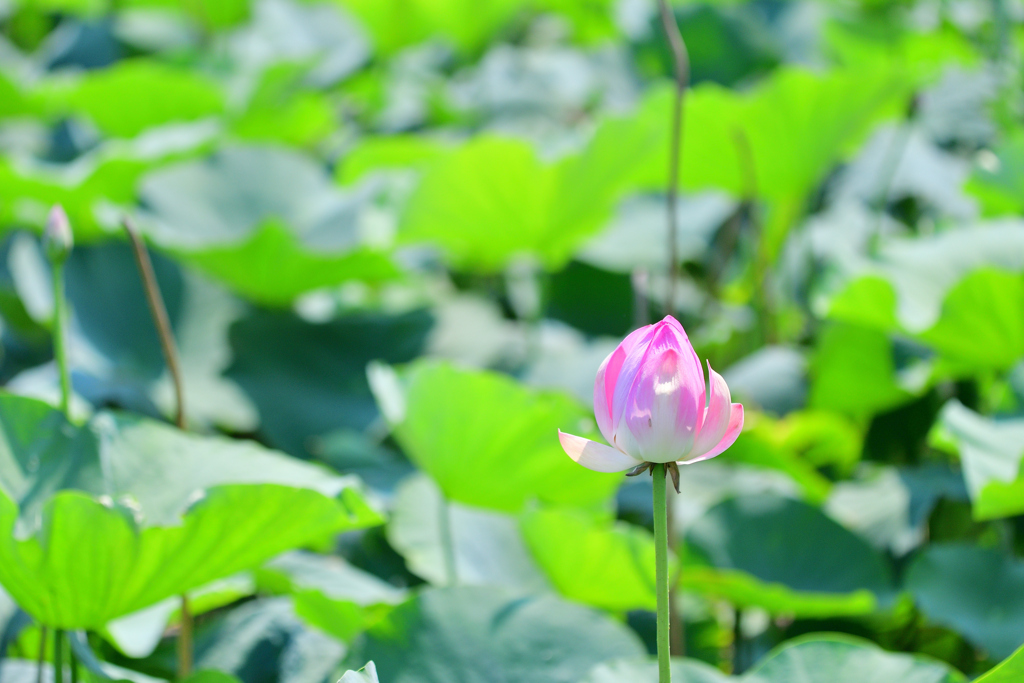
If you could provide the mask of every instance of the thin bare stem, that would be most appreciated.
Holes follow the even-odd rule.
[[[54,675],[54,683],[63,683],[64,679],[64,632],[59,629],[54,629],[54,659],[53,663]]]
[[[450,505],[443,491],[439,497],[439,528],[445,572],[446,585],[452,586],[456,585],[458,581],[456,553],[454,543]]]
[[[71,420],[71,402],[72,388],[70,376],[67,341],[67,302],[65,289],[64,268],[63,263],[53,263],[52,268],[52,278],[54,305],[53,316],[53,340],[54,354],[58,370],[60,389],[60,408],[67,419]]]
[[[193,658],[193,637],[194,625],[187,594],[181,594],[181,609],[180,616],[181,622],[177,642],[178,679],[185,679],[191,674]]]
[[[673,314],[676,283],[679,273],[679,260],[677,248],[678,214],[678,190],[683,139],[683,114],[684,96],[690,80],[690,65],[688,52],[672,10],[667,0],[660,0],[659,5],[663,28],[673,56],[676,88],[672,116],[669,157],[669,175],[667,191],[667,201],[669,274],[664,310],[666,315]],[[684,623],[677,611],[675,598],[676,588],[672,587],[669,600],[670,632],[672,654],[682,656],[685,652]],[[667,534],[671,549],[676,548],[673,509],[670,504],[667,508]]]
[[[46,655],[46,647],[48,631],[47,627],[44,624],[40,629],[40,638],[39,651],[37,659],[37,672],[36,683],[43,683],[44,675],[44,667]]]
[[[179,356],[164,300],[159,287],[148,252],[129,218],[125,216],[123,220],[123,227],[129,238],[140,274],[150,311],[156,327],[165,361],[173,382],[176,400],[176,426],[183,431],[187,429],[183,380],[180,367]],[[178,677],[184,679],[191,673],[193,658],[193,621],[189,606],[187,594],[181,594],[181,625],[177,641]]]
[[[144,287],[146,297],[158,334],[164,358],[173,382],[176,399],[176,418],[175,422],[179,429],[186,430],[186,419],[183,383],[178,353],[165,303],[157,282],[150,257],[145,245],[139,236],[128,216],[123,218],[123,227],[129,238]]]
[[[669,156],[669,176],[667,192],[668,246],[669,260],[668,290],[665,301],[665,315],[671,314],[674,309],[674,294],[679,271],[677,244],[678,218],[678,188],[682,147],[682,135],[684,94],[690,80],[690,67],[687,49],[680,32],[673,12],[667,0],[660,0],[660,11],[663,28],[673,56],[676,87],[673,109]]]

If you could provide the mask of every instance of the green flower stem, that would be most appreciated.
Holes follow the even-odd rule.
[[[69,648],[70,678],[71,683],[79,683],[79,673],[78,666],[79,662],[71,645],[69,636],[68,643],[69,641]]]
[[[64,658],[63,654],[64,646],[64,632],[59,629],[54,629],[54,657],[53,666],[55,683],[63,683],[64,663]]]
[[[669,602],[668,547],[668,535],[666,465],[658,463],[654,465],[652,470],[653,484],[653,506],[656,564],[657,606],[657,623],[656,638],[659,669],[659,683],[671,683],[670,662],[670,625]]]
[[[37,660],[37,674],[36,683],[43,683],[44,677],[44,667],[46,656],[46,647],[48,632],[46,625],[40,625],[40,635],[39,650]]]
[[[439,528],[445,572],[446,584],[452,586],[457,585],[457,572],[453,533],[452,531],[450,506],[445,494],[441,493],[439,500]]]
[[[62,264],[54,263],[52,267],[54,305],[53,316],[53,342],[55,358],[58,368],[61,392],[61,410],[70,420],[71,385],[67,353],[66,335],[67,306],[64,283],[64,269]]]

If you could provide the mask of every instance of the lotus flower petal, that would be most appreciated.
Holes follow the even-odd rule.
[[[712,448],[706,453],[694,456],[692,453],[688,459],[679,461],[679,464],[691,464],[713,458],[720,454],[730,447],[735,442],[742,430],[744,419],[744,412],[743,405],[739,403],[732,403],[730,410],[730,418],[727,430],[721,440]]]
[[[709,405],[705,406],[707,392],[701,364],[681,324],[670,315],[661,321],[636,330],[627,336],[601,364],[594,384],[594,410],[599,429],[611,448],[589,440],[559,432],[563,447],[572,459],[594,470],[606,472],[621,471],[642,462],[692,462],[713,457],[733,443],[742,428],[742,406],[731,403],[730,392],[723,378],[708,365]]]
[[[696,355],[681,328],[674,320],[658,323],[626,357],[615,390],[612,416],[616,419],[615,446],[633,455],[652,462],[665,462],[677,459],[690,451],[699,426],[705,397],[703,373]],[[622,427],[628,429],[639,450],[628,449]]]
[[[707,407],[704,411],[702,423],[696,440],[695,440],[690,456],[698,456],[709,451],[719,443],[725,434],[729,426],[731,409],[731,393],[723,377],[713,370],[708,361],[708,368],[710,391]]]
[[[559,430],[559,439],[563,448],[572,460],[594,471],[607,473],[623,471],[639,465],[640,461],[616,449],[585,438],[565,433]]]
[[[614,430],[615,424],[612,420],[612,405],[616,383],[624,361],[629,352],[636,346],[653,326],[649,325],[638,329],[628,335],[602,363],[595,378],[594,399],[595,417],[602,435],[610,443],[614,443]]]

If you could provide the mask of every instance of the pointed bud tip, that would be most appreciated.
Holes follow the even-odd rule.
[[[48,259],[55,264],[63,263],[70,254],[73,246],[73,233],[66,213],[60,204],[55,204],[49,212],[43,237],[44,250]]]

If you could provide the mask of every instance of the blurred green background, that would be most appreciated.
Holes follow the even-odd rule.
[[[561,453],[555,430],[594,434],[590,398],[595,370],[624,334],[671,311],[748,411],[737,445],[718,458],[682,471],[682,493],[672,498],[680,668],[688,683],[877,683],[965,681],[986,673],[1024,643],[1024,86],[1024,3],[1018,0],[779,0],[676,2],[672,7],[692,63],[683,124],[675,282],[670,280],[667,215],[673,64],[655,0],[0,0],[0,553],[0,680],[35,681],[43,633],[67,630],[82,679],[176,680],[182,594],[194,612],[195,666],[203,683],[325,683],[374,659],[382,683],[630,683],[655,680],[650,480],[585,472]],[[66,267],[74,420],[54,413],[59,391],[52,349],[53,290],[39,235],[54,202],[68,210],[77,245]],[[131,215],[147,241],[181,352],[190,436],[168,426],[176,402],[121,222]],[[984,680],[1020,681],[1020,657]]]

